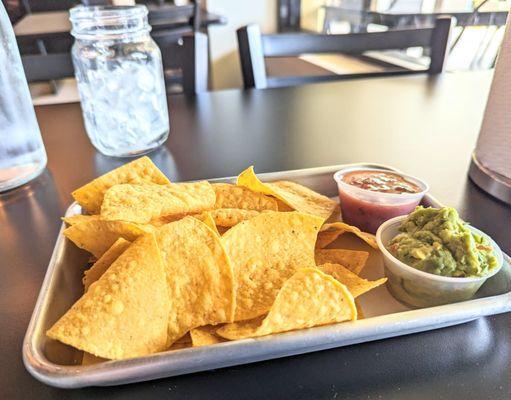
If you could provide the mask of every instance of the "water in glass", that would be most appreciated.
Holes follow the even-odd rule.
[[[36,118],[16,41],[9,18],[3,5],[0,3],[0,192],[19,186],[39,175],[45,167],[47,161],[46,154]]]
[[[160,50],[148,34],[150,28],[147,22],[147,10],[145,6],[125,7],[85,7],[81,6],[71,10],[71,20],[73,24],[73,34],[77,39],[73,48],[73,59],[87,134],[95,147],[103,154],[114,156],[132,156],[152,150],[166,140],[169,130],[169,123],[161,56]]]

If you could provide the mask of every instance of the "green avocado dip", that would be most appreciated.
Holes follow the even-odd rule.
[[[471,232],[464,221],[460,219],[456,210],[450,207],[446,207],[438,209],[419,206],[403,222],[399,229],[400,233],[391,240],[389,247],[390,252],[401,261],[410,266],[419,270],[437,275],[453,277],[478,277],[487,275],[491,270],[497,267],[497,260],[494,254],[493,249],[487,239]]]

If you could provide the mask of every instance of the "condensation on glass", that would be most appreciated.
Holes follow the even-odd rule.
[[[38,176],[44,170],[47,160],[46,154],[33,107],[27,82],[23,68],[19,51],[10,21],[3,4],[0,4],[0,192],[19,186]]]
[[[150,29],[147,19],[147,8],[142,5],[121,7],[89,7],[79,6],[71,9],[72,35],[76,38],[72,51],[72,55],[86,130],[91,142],[101,153],[111,156],[133,156],[147,152],[157,147],[167,139],[169,131],[169,123],[161,54],[159,48],[149,35]]]

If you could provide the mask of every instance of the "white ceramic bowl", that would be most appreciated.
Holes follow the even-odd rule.
[[[444,304],[467,300],[473,297],[476,292],[487,279],[499,272],[503,264],[503,256],[499,247],[489,236],[472,226],[468,226],[471,231],[486,238],[494,249],[494,253],[497,258],[498,266],[487,275],[482,277],[447,277],[424,272],[407,265],[393,256],[387,248],[388,244],[399,232],[398,228],[408,216],[400,216],[387,221],[378,228],[376,235],[377,244],[382,253],[385,267],[385,274],[388,278],[387,286],[392,295],[398,300],[413,307],[427,307]]]

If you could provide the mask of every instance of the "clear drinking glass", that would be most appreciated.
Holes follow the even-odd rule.
[[[79,6],[71,9],[72,35],[76,38],[72,51],[72,55],[86,130],[91,142],[101,153],[111,156],[133,156],[147,152],[157,147],[167,139],[169,131],[169,121],[161,55],[159,48],[149,35],[150,29],[147,19],[147,8],[141,5],[133,6],[112,7],[106,6],[91,7]]]
[[[0,192],[19,186],[38,176],[46,166],[47,158],[35,114],[14,33],[8,16],[3,5],[0,3]]]

